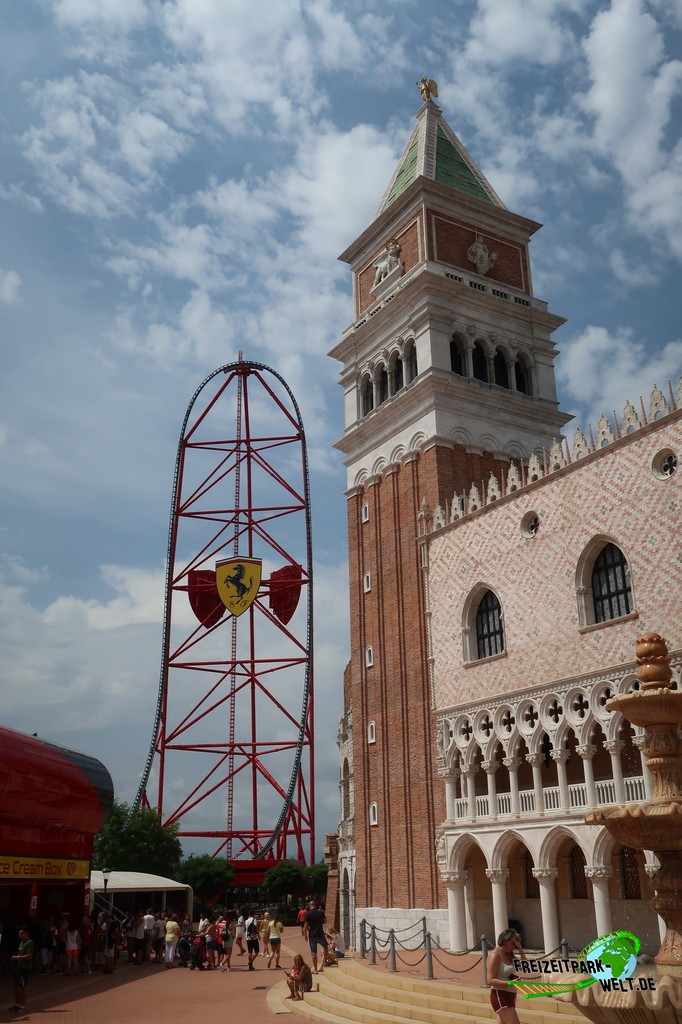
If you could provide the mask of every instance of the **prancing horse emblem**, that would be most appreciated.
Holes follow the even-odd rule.
[[[216,584],[219,596],[227,609],[235,616],[239,616],[250,607],[257,595],[261,583],[262,565],[262,559],[244,558],[237,557],[227,560],[221,560],[216,563]]]

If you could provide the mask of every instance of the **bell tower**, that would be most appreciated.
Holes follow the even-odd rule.
[[[433,504],[505,470],[511,460],[527,459],[536,446],[549,447],[569,418],[559,412],[554,378],[555,347],[550,334],[564,322],[533,294],[528,242],[541,225],[508,210],[429,97],[417,113],[416,124],[372,222],[339,258],[351,265],[355,318],[330,354],[340,361],[345,401],[345,433],[335,446],[344,452],[347,474],[351,624],[350,698],[353,712],[354,813],[356,907],[438,907],[446,905],[436,865],[436,825],[446,817],[435,767],[435,734],[427,657],[427,629],[415,528],[422,498]]]

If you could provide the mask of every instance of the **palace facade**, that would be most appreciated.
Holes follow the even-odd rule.
[[[433,102],[427,100],[372,223],[343,255],[353,274],[355,318],[330,354],[341,362],[346,431],[338,444],[347,465],[351,648],[340,733],[342,819],[339,828],[340,923],[350,942],[362,917],[388,928],[428,915],[432,932],[451,949],[461,950],[517,921],[528,947],[553,950],[563,937],[577,948],[614,926],[631,927],[651,949],[658,944],[658,920],[646,903],[655,860],[615,846],[603,830],[583,823],[588,808],[645,799],[651,785],[640,755],[641,736],[604,707],[610,695],[634,687],[634,640],[649,629],[668,638],[677,686],[682,668],[679,448],[682,397],[677,384],[591,429],[561,434],[569,418],[559,411],[554,375],[557,352],[551,335],[563,322],[533,293],[529,242],[540,225],[507,210]]]

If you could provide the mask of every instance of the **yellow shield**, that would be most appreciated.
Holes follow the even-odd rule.
[[[240,615],[250,607],[258,592],[261,583],[262,563],[261,559],[235,557],[228,560],[221,560],[216,562],[216,584],[218,593],[225,607],[236,617]]]

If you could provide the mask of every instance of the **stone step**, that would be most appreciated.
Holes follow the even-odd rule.
[[[454,1002],[467,1006],[467,1013],[475,1012],[485,1015],[490,1012],[491,1020],[495,1015],[489,1005],[489,989],[478,986],[461,985],[455,980],[415,978],[401,973],[377,972],[368,967],[361,961],[346,959],[339,963],[339,970],[344,976],[344,985],[370,994],[375,992],[378,983],[389,989],[409,993],[414,1005],[424,1005],[435,1008],[452,1008]],[[529,1021],[538,1013],[545,1016],[550,1012],[564,1016],[563,1024],[571,1024],[565,1018],[570,1016],[578,1020],[583,1020],[569,1003],[553,999],[528,1002],[519,998],[517,1007],[523,1006]],[[334,970],[325,972],[321,977],[334,978]]]
[[[489,990],[379,972],[348,959],[339,965],[339,970],[331,969],[314,978],[314,989],[303,1002],[286,1000],[289,991],[284,984],[273,991],[273,1001],[280,1000],[277,1010],[271,1005],[273,1012],[290,1011],[308,1019],[333,1024],[472,1024],[489,1024],[497,1019],[489,1004]],[[520,999],[517,1008],[522,1024],[584,1024],[584,1018],[575,1012],[571,1006],[549,999],[543,999],[529,1007]]]

